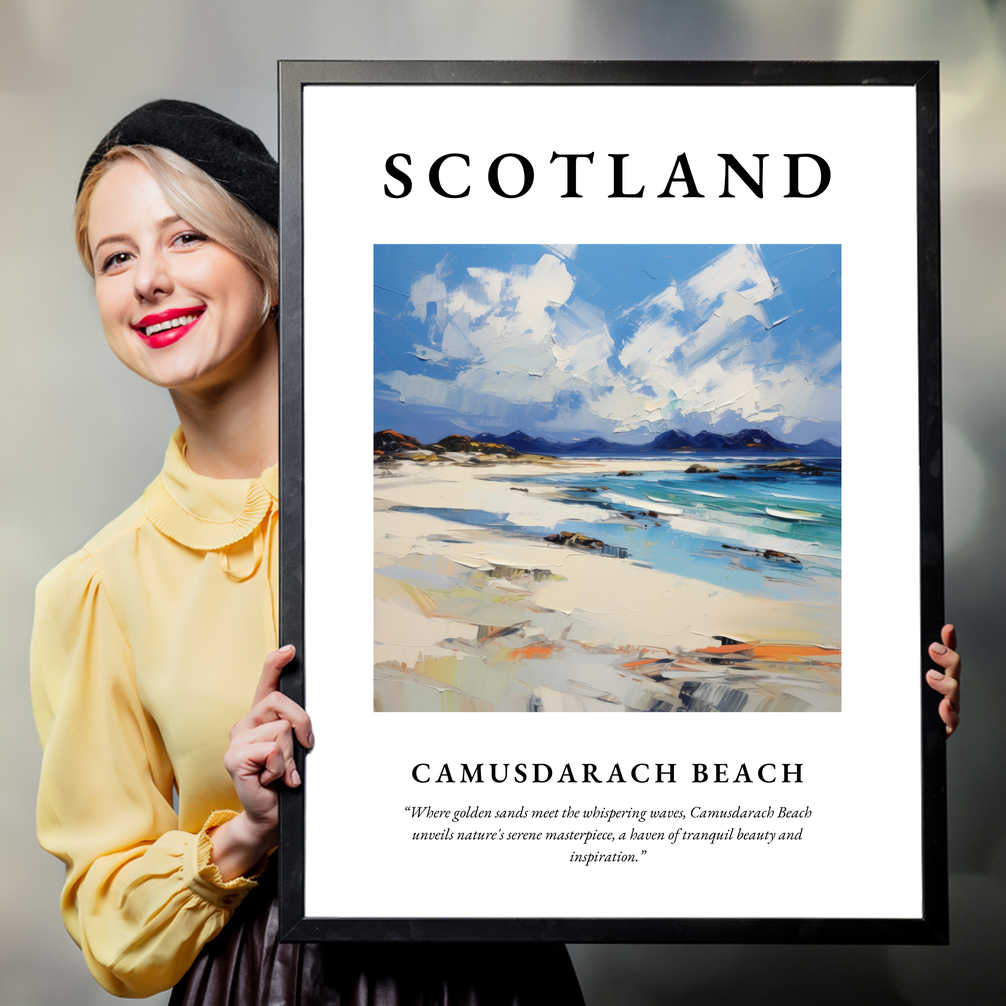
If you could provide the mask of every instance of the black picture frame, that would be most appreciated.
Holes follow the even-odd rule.
[[[922,769],[922,816],[918,831],[923,867],[923,902],[919,918],[318,918],[305,915],[305,806],[311,798],[311,760],[299,749],[296,758],[304,784],[299,790],[282,790],[279,865],[281,931],[286,941],[548,941],[581,942],[807,944],[936,944],[948,942],[948,907],[944,728],[937,714],[939,697],[925,685],[928,642],[939,638],[944,606],[943,587],[940,328],[939,77],[936,62],[526,62],[282,61],[279,66],[281,196],[280,225],[281,449],[281,566],[280,641],[298,646],[297,657],[284,674],[281,688],[310,711],[309,653],[304,646],[304,570],[304,493],[302,97],[305,86],[433,84],[447,88],[462,84],[503,88],[527,85],[658,85],[670,88],[682,85],[788,87],[799,85],[914,88],[916,110],[920,495],[921,638],[917,642],[922,717],[919,751]]]

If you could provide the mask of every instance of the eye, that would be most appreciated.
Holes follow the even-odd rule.
[[[115,272],[121,267],[128,263],[131,257],[130,253],[124,251],[120,251],[112,254],[103,261],[100,272],[104,273]]]
[[[207,236],[197,231],[185,231],[174,238],[172,242],[173,246],[177,247],[188,248],[204,243],[208,240]]]

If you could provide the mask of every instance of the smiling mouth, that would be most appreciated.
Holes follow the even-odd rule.
[[[185,311],[167,312],[156,321],[152,318],[144,318],[139,324],[133,326],[135,331],[142,337],[148,339],[155,335],[192,324],[201,316],[205,308],[198,308]],[[153,323],[143,326],[142,321],[148,321],[148,319]]]
[[[173,328],[177,328],[194,322],[199,315],[198,313],[193,313],[176,318],[157,324],[149,326],[140,330],[143,335],[148,338],[153,335]]]

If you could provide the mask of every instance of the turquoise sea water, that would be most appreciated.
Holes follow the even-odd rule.
[[[564,520],[550,527],[531,527],[512,523],[508,514],[479,510],[431,509],[424,511],[453,521],[490,528],[495,527],[537,539],[566,530],[605,542],[605,552],[657,569],[739,591],[784,599],[803,598],[819,579],[841,577],[841,459],[836,457],[801,457],[805,464],[822,469],[821,475],[765,469],[758,467],[793,455],[674,454],[675,467],[694,462],[719,470],[712,474],[662,470],[621,475],[555,472],[515,477],[503,473],[491,476],[528,489],[530,493],[597,509],[597,520]],[[634,460],[652,462],[652,455],[616,459],[630,473]],[[784,554],[766,557],[766,550]]]

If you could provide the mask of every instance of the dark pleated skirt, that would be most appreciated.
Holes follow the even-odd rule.
[[[260,887],[250,893],[219,936],[205,946],[188,973],[172,992],[169,1006],[584,1006],[581,991],[565,945],[541,943],[327,943],[278,943],[278,913],[273,869],[269,870]]]

